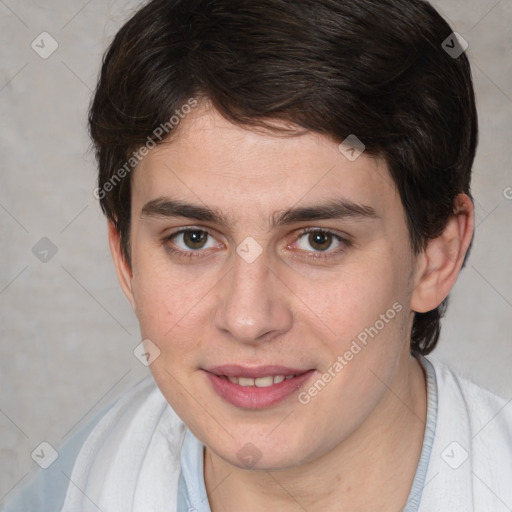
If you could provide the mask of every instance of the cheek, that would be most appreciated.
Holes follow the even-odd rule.
[[[201,300],[205,295],[208,284],[205,279],[191,276],[186,272],[177,267],[172,268],[170,264],[158,258],[149,257],[137,258],[137,264],[134,268],[133,287],[136,306],[136,312],[140,325],[142,336],[150,339],[163,348],[168,348],[170,339],[175,344],[180,345],[180,340],[187,340],[184,346],[190,347],[190,338],[194,333],[185,334],[184,330],[191,329],[193,325],[197,325],[194,320],[198,313]]]
[[[389,316],[394,316],[393,304],[400,303],[403,307],[408,296],[406,272],[404,263],[394,261],[390,254],[384,255],[380,252],[372,257],[356,258],[327,280],[320,280],[302,279],[296,282],[296,293],[315,315],[325,327],[326,331],[338,339],[347,341],[355,337],[366,328],[372,326],[391,309]]]
[[[327,357],[322,358],[322,370],[326,372],[330,371],[336,375],[331,388],[332,400],[338,403],[350,403],[350,397],[357,397],[357,402],[365,405],[366,410],[370,410],[383,393],[383,383],[390,381],[405,345],[409,341],[405,335],[410,321],[407,308],[409,295],[408,274],[410,270],[405,262],[392,258],[392,251],[388,250],[386,255],[383,250],[367,259],[360,259],[352,265],[348,266],[332,280],[323,295],[318,287],[310,288],[310,296],[304,298],[304,302],[315,301],[315,297],[323,297],[315,303],[315,311],[328,328],[324,329],[328,334],[322,341]]]
[[[202,415],[201,407],[196,410],[196,401],[190,399],[191,394],[196,397],[201,395],[195,391],[190,379],[197,366],[197,355],[202,337],[200,326],[205,324],[199,318],[201,299],[206,293],[201,286],[201,280],[191,280],[185,277],[185,272],[171,271],[171,265],[146,258],[145,262],[139,258],[137,269],[134,273],[134,291],[137,315],[142,339],[150,339],[158,348],[159,354],[149,367],[155,381],[175,411],[190,424],[194,424],[195,418]]]

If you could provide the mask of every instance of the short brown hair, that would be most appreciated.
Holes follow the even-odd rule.
[[[156,127],[164,125],[191,98],[207,98],[224,117],[239,125],[267,126],[268,119],[285,121],[341,141],[353,133],[366,145],[366,153],[384,158],[398,190],[406,214],[412,249],[421,253],[429,239],[440,235],[453,211],[454,198],[460,193],[470,194],[471,171],[477,144],[477,116],[469,61],[464,53],[456,57],[442,47],[448,37],[455,44],[450,26],[427,1],[414,0],[153,0],[139,10],[118,32],[105,55],[98,85],[90,107],[89,124],[99,165],[98,186],[101,207],[120,233],[123,253],[130,263],[129,235],[131,190],[128,172],[136,163],[131,155],[153,137]],[[440,320],[447,306],[446,300],[432,312],[414,314],[411,349],[426,355],[435,347],[440,333]]]

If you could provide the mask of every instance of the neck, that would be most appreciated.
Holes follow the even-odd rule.
[[[417,360],[407,354],[407,358],[380,402],[360,427],[334,449],[319,459],[290,469],[277,471],[253,471],[236,468],[206,449],[204,463],[205,481],[212,512],[235,512],[241,510],[256,512],[279,509],[283,512],[305,510],[312,512],[330,510],[348,510],[358,512],[377,509],[383,512],[401,510],[405,506],[415,474],[422,448],[426,418],[426,388],[424,372]]]

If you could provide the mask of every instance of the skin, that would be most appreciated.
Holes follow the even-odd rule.
[[[142,336],[154,342],[161,354],[149,367],[165,398],[206,448],[204,462],[205,481],[212,511],[382,510],[396,512],[405,506],[420,455],[426,418],[426,391],[424,370],[410,353],[410,336],[414,312],[430,311],[440,304],[454,284],[473,233],[474,217],[471,200],[461,193],[443,234],[430,242],[424,252],[416,256],[411,250],[402,204],[384,162],[364,154],[350,162],[330,138],[312,133],[285,137],[274,132],[236,127],[205,103],[183,120],[173,141],[153,148],[135,170],[132,177],[131,267],[122,256],[118,232],[110,225],[110,244],[120,283],[139,320]],[[256,410],[235,407],[215,394],[202,369],[220,364],[277,365],[317,370],[306,389],[334,364],[363,330],[373,325],[397,302],[403,308],[306,406],[298,401],[298,392],[272,407]],[[292,207],[314,205],[339,198],[372,208],[376,216],[301,221],[271,228],[273,214]],[[227,217],[228,224],[142,213],[145,204],[165,197],[219,210]],[[251,236],[263,251],[251,264],[237,254],[236,247]],[[320,228],[350,240],[347,244],[327,235],[326,249],[300,229]],[[199,248],[186,236],[169,237],[184,227],[211,233]],[[249,468],[236,455],[249,442],[256,447],[261,458]],[[197,257],[188,260],[169,251],[169,247]]]

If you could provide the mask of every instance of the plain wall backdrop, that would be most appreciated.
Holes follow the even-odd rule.
[[[140,1],[64,0],[41,1],[0,0],[0,337],[0,502],[12,491],[27,482],[38,467],[29,454],[44,440],[57,448],[95,413],[149,372],[132,353],[140,341],[137,321],[117,282],[107,243],[106,223],[93,196],[96,168],[87,133],[86,112],[100,67],[102,55],[113,35]],[[480,120],[480,143],[474,168],[473,187],[477,219],[476,235],[470,258],[453,291],[439,346],[432,355],[481,385],[512,400],[512,272],[511,268],[512,238],[512,0],[437,0],[434,4],[469,44],[467,53],[472,63]]]

